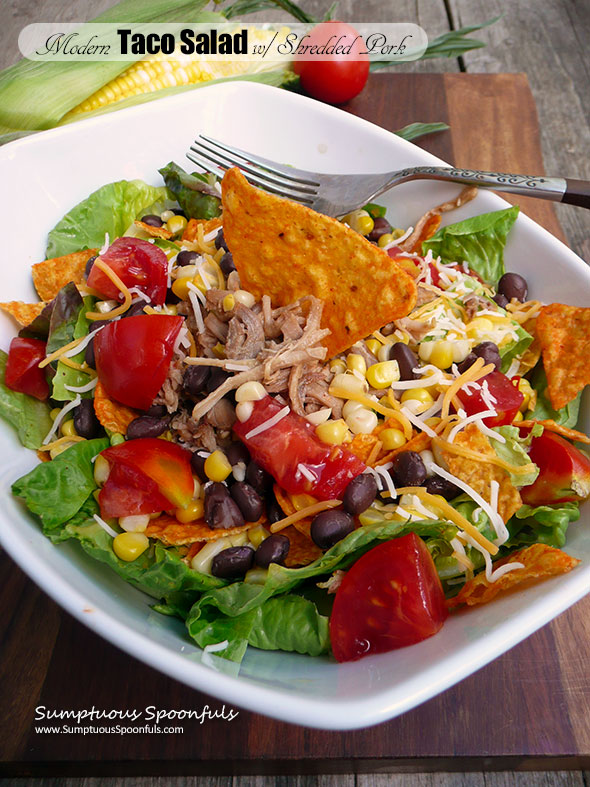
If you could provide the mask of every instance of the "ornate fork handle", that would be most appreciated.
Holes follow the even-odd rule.
[[[415,167],[392,173],[392,178],[386,189],[392,185],[418,179],[428,179],[448,181],[485,188],[490,188],[523,196],[531,196],[590,208],[590,182],[581,180],[483,171],[445,167]]]

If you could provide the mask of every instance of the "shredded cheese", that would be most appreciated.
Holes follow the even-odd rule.
[[[131,306],[132,298],[131,294],[126,286],[115,272],[98,257],[93,264],[93,267],[96,267],[103,272],[124,296],[124,301],[121,305],[110,311],[105,313],[97,312],[86,312],[86,318],[92,321],[96,320],[109,319],[122,314]]]
[[[90,332],[85,336],[75,341],[76,345],[72,347],[62,354],[69,358],[75,356],[84,349],[93,339],[96,335],[106,327],[104,324],[95,330]],[[72,341],[70,345],[75,344]]]
[[[66,354],[66,352],[76,347],[75,355],[78,351],[78,345],[81,343],[82,339],[75,339],[62,347],[58,349],[46,356],[43,360],[39,362],[38,367],[43,368],[53,361],[60,358]]]
[[[46,445],[50,443],[53,437],[57,432],[67,413],[69,412],[79,405],[81,401],[79,393],[75,398],[62,408],[62,410],[57,415],[50,430],[42,441],[42,445]]]
[[[290,413],[290,406],[285,406],[273,416],[261,424],[246,433],[244,440],[248,440],[260,434],[279,423],[284,418]]]
[[[198,298],[199,294],[202,298],[203,295],[193,283],[188,281],[187,285],[188,293],[197,326],[197,330],[202,335],[205,331],[205,327]]]
[[[432,440],[435,445],[443,450],[477,461],[495,465],[507,471],[508,473],[516,475],[524,475],[534,471],[535,466],[532,462],[521,466],[513,465],[497,456],[479,454],[465,447],[448,443],[438,436]]]
[[[323,511],[332,509],[337,507],[342,504],[340,500],[330,500],[317,502],[310,506],[303,508],[289,516],[272,524],[270,527],[271,532],[275,533],[296,522],[307,517],[315,515]]]
[[[316,475],[306,467],[302,462],[297,465],[297,471],[302,475],[309,481],[313,484],[317,479]]]
[[[397,492],[392,478],[385,466],[378,466],[374,468],[375,472],[381,479],[381,489],[384,489],[386,487],[392,499],[395,499],[397,496]]]
[[[494,410],[486,410],[467,417],[464,410],[460,409],[457,414],[461,420],[451,429],[447,438],[447,443],[453,443],[455,436],[467,426],[472,423],[479,421],[481,422],[483,418],[490,416],[494,417],[498,413]]]
[[[112,537],[114,538],[118,535],[99,515],[95,514],[93,516],[94,520]]]
[[[95,377],[87,383],[81,386],[71,386],[64,383],[64,388],[69,391],[76,393],[84,393],[89,391],[96,387],[98,381],[98,377]]]
[[[368,455],[365,463],[370,466],[372,466],[376,460],[382,448],[382,442],[378,439]]]
[[[50,451],[57,447],[61,446],[65,443],[73,443],[83,441],[86,439],[77,435],[75,436],[65,436],[61,437],[54,441],[43,446],[38,449],[40,451]]]
[[[472,382],[480,379],[495,369],[494,364],[485,365],[483,358],[478,357],[471,367],[457,377],[449,388],[445,391],[441,412],[443,419],[449,414],[450,406],[453,398],[466,382]]]
[[[402,407],[401,412],[406,418],[420,430],[425,432],[429,436],[433,438],[436,437],[436,433],[424,422],[416,415],[411,412],[408,407]]]

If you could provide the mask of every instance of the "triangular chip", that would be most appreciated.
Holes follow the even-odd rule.
[[[250,185],[238,169],[234,168],[225,173],[222,185],[223,219],[224,236],[240,276],[241,285],[258,299],[267,293],[275,307],[287,305],[306,295],[314,295],[323,302],[322,327],[330,329],[331,333],[324,341],[329,357],[341,352],[390,321],[406,316],[415,305],[417,294],[415,281],[382,250],[337,220],[318,213],[302,205],[267,193]]]
[[[157,227],[146,223],[140,220],[135,220],[134,225],[146,232],[150,237],[162,238],[163,239],[168,239],[172,238],[173,233],[165,227],[161,226]]]
[[[448,466],[449,472],[470,486],[487,502],[491,502],[491,481],[495,480],[499,483],[498,502],[498,512],[505,523],[521,507],[522,501],[518,491],[511,481],[508,472],[502,468],[488,462],[480,461],[453,453],[441,446],[443,457]],[[469,424],[466,428],[458,433],[454,440],[454,444],[482,456],[496,457],[496,453],[490,442],[489,438],[480,431],[475,424]]]
[[[322,554],[322,550],[306,535],[298,530],[294,525],[290,525],[281,531],[281,534],[287,536],[290,542],[290,546],[289,551],[285,559],[285,566],[289,568],[294,567],[307,565],[315,560]]]
[[[216,229],[221,226],[222,220],[216,217],[208,220],[206,219],[197,219],[191,218],[188,223],[183,233],[182,240],[193,242],[197,240],[198,234],[198,227],[201,226],[205,236],[214,229]]]
[[[576,307],[555,303],[541,308],[536,324],[537,334],[540,340],[544,367],[548,382],[548,392],[552,407],[557,410],[567,406],[590,381],[590,365],[588,361],[590,354],[590,307]]]
[[[511,570],[507,572],[491,583],[487,579],[484,571],[479,574],[464,585],[457,596],[447,602],[448,607],[453,608],[465,603],[469,606],[489,602],[502,591],[506,591],[520,584],[531,581],[569,572],[579,564],[580,560],[571,557],[559,549],[544,544],[538,543],[512,554],[508,559],[501,560],[494,564],[495,569],[503,565],[513,563],[520,563],[525,567]]]
[[[48,301],[54,298],[62,287],[73,281],[75,285],[82,283],[86,264],[89,259],[98,253],[98,249],[90,249],[72,253],[61,257],[50,259],[32,265],[32,273],[34,285],[41,299]]]
[[[28,326],[41,312],[46,305],[44,302],[29,304],[23,302],[13,301],[12,302],[0,303],[0,308],[9,314],[22,326]]]
[[[95,389],[94,398],[94,407],[95,413],[99,422],[104,428],[116,433],[125,434],[130,423],[138,417],[137,412],[113,400],[107,395],[106,391],[100,382],[98,382]]]
[[[184,545],[204,541],[213,541],[228,536],[236,535],[255,526],[251,522],[243,525],[226,529],[220,528],[214,529],[201,520],[189,523],[181,523],[174,517],[164,514],[159,517],[151,520],[145,532],[148,537],[156,538],[166,545]]]

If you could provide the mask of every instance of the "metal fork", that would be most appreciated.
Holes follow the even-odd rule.
[[[267,191],[300,203],[329,216],[341,216],[364,205],[388,189],[405,182],[420,179],[449,181],[460,184],[493,189],[523,196],[530,196],[590,208],[590,181],[512,174],[433,166],[414,167],[388,173],[354,174],[332,174],[311,172],[294,168],[260,157],[201,134],[190,148],[187,157],[205,170],[221,178],[227,169],[237,165],[247,176],[249,181]]]

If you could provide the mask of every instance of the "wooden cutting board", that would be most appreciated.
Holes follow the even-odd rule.
[[[590,597],[476,674],[422,706],[394,720],[372,728],[353,732],[325,732],[284,724],[242,710],[234,721],[183,722],[183,735],[55,735],[34,733],[34,708],[41,705],[51,708],[143,709],[150,704],[162,709],[221,708],[222,704],[160,674],[106,643],[58,608],[5,555],[0,557],[0,718],[0,769],[11,775],[43,774],[60,775],[318,773],[400,770],[582,768],[590,765]],[[525,74],[476,75],[466,74],[373,74],[367,89],[345,109],[393,131],[410,122],[447,121],[452,130],[417,141],[419,145],[457,166],[539,174],[543,172],[536,111]],[[554,212],[547,202],[522,199],[522,209],[559,237],[563,237]]]

